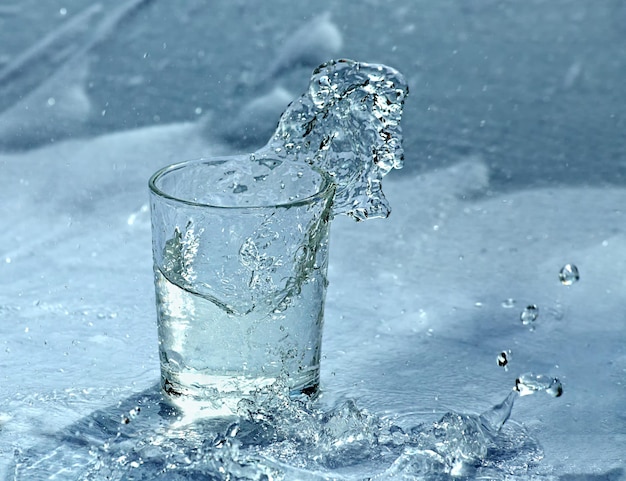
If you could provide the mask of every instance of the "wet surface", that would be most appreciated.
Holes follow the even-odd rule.
[[[182,432],[201,434],[186,445],[174,434],[162,450],[179,453],[171,468],[158,465],[150,436],[178,420],[163,410],[157,390],[158,366],[146,180],[153,171],[169,162],[254,147],[223,133],[245,125],[240,113],[261,97],[248,111],[269,119],[285,99],[284,92],[267,96],[276,84],[296,97],[321,56],[334,55],[393,65],[406,75],[411,91],[403,117],[405,168],[385,177],[385,193],[393,212],[388,219],[358,224],[341,216],[333,221],[320,402],[305,409],[310,422],[355,419],[359,422],[399,426],[403,433],[430,433],[447,412],[467,416],[485,412],[505,399],[521,373],[543,374],[563,383],[562,395],[556,399],[540,394],[519,398],[500,440],[473,469],[484,469],[494,479],[519,479],[624,479],[626,336],[623,325],[624,177],[624,9],[618,1],[590,7],[583,2],[534,0],[521,5],[486,2],[470,7],[454,3],[322,2],[314,13],[304,4],[289,9],[279,2],[254,10],[242,2],[227,2],[209,15],[204,3],[174,10],[164,2],[152,1],[116,27],[115,33],[89,51],[87,66],[42,90],[43,105],[12,119],[39,128],[26,143],[9,128],[0,132],[0,215],[5,227],[0,234],[0,472],[5,479],[18,479],[39,460],[43,480],[56,468],[70,469],[58,478],[72,480],[81,469],[93,479],[142,477],[142,463],[171,471],[161,479],[194,479],[223,465],[251,477],[250,458],[275,478],[323,479],[329,473],[355,480],[389,471],[390,479],[411,479],[410,460],[420,458],[394,441],[377,443],[373,464],[343,465],[372,438],[346,442],[340,428],[324,439],[331,443],[344,439],[343,456],[311,458],[300,449],[312,440],[291,444],[277,435],[254,452],[254,433],[268,422],[259,418],[251,432],[205,425]],[[4,68],[45,35],[58,30],[70,16],[89,7],[82,2],[49,2],[32,9],[27,1],[0,7],[0,60]],[[66,64],[67,49],[48,61],[20,72],[20,85],[40,85]],[[327,10],[313,31],[331,32],[331,43],[301,36],[297,31]],[[540,313],[532,325],[523,325],[519,313],[534,304]],[[276,60],[273,83],[259,86],[255,80]],[[51,145],[48,127],[56,118],[66,122]],[[300,50],[284,51],[285,39],[298,38]],[[286,72],[278,68],[287,57],[298,67]],[[59,84],[80,87],[59,98]],[[497,363],[498,353],[510,351],[505,369]],[[116,464],[97,463],[117,453]],[[14,107],[20,94],[0,104]],[[64,113],[60,98],[74,101]],[[367,28],[353,19],[368,18]]]

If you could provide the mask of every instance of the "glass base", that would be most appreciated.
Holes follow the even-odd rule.
[[[286,396],[292,399],[303,399],[312,400],[316,399],[319,393],[319,370],[314,376],[297,386],[292,387],[287,385],[283,380],[275,377],[254,377],[219,375],[210,375],[194,373],[177,374],[167,373],[162,373],[161,380],[161,388],[165,396],[166,400],[182,411],[185,417],[197,418],[237,416],[240,412],[242,400],[248,400],[253,402],[257,399],[265,399],[268,395],[277,397]]]

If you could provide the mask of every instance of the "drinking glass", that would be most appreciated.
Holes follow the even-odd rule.
[[[291,396],[316,396],[319,388],[320,357],[327,277],[329,229],[335,185],[329,175],[307,164],[251,155],[240,155],[183,162],[160,169],[149,179],[158,332],[162,390],[173,403],[181,407],[198,409],[209,415],[236,414],[239,401],[265,389],[284,389]]]

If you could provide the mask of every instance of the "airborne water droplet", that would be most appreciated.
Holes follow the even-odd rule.
[[[503,367],[507,372],[508,370],[508,364],[510,359],[511,351],[509,350],[505,350],[507,351],[502,351],[498,354],[497,361],[498,366]]]
[[[536,305],[532,304],[527,306],[520,314],[520,319],[523,325],[531,325],[535,322],[538,317],[539,313],[539,309]]]
[[[580,276],[578,268],[572,264],[565,264],[561,269],[559,273],[559,279],[562,284],[568,286],[573,284],[579,280]]]
[[[521,396],[529,395],[539,391],[544,391],[554,397],[560,397],[563,393],[563,387],[560,379],[541,374],[536,375],[532,373],[526,373],[519,376],[516,380],[515,390],[519,392]]]
[[[560,397],[563,393],[563,387],[561,382],[556,378],[554,378],[551,383],[549,387],[546,390],[547,393],[554,397]]]

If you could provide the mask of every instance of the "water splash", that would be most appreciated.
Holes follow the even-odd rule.
[[[346,59],[327,62],[313,72],[307,92],[290,104],[281,117],[276,131],[266,146],[253,154],[251,158],[261,163],[268,161],[274,163],[289,159],[317,166],[331,175],[337,185],[333,212],[337,214],[346,214],[358,220],[374,217],[388,217],[390,209],[381,188],[382,178],[391,170],[401,168],[403,164],[402,137],[400,123],[404,100],[408,94],[408,86],[403,76],[397,71],[385,65],[361,63]]]
[[[508,476],[523,476],[543,458],[541,448],[523,427],[509,420],[516,399],[524,394],[515,388],[499,403],[481,414],[447,412],[432,424],[413,418],[385,417],[372,413],[349,400],[327,407],[307,399],[291,399],[286,388],[278,383],[239,402],[237,417],[191,420],[163,400],[157,386],[111,407],[93,414],[67,427],[43,444],[27,451],[17,451],[14,458],[14,480],[41,479],[71,473],[73,479],[122,481],[132,479],[169,480],[187,479],[290,480],[382,480],[427,478],[442,479],[471,476],[483,479],[500,479],[504,473]],[[522,375],[525,384],[536,386],[530,393],[549,389],[541,376]]]
[[[511,415],[515,401],[518,397],[545,390],[554,397],[559,397],[563,391],[561,383],[557,379],[544,375],[536,375],[528,373],[519,376],[513,389],[503,401],[479,415],[450,412],[445,414],[430,430],[419,429],[418,443],[406,447],[404,451],[383,474],[375,479],[412,479],[416,476],[434,476],[444,474],[453,477],[463,477],[474,476],[481,479],[490,479],[503,469],[510,475],[521,475],[533,464],[538,463],[543,455],[538,445],[534,442],[528,443],[530,437],[521,434],[524,430],[516,425],[510,432],[503,435],[504,428]],[[508,443],[510,448],[512,441],[516,446],[518,453],[503,464],[501,458],[509,457],[501,451]]]

